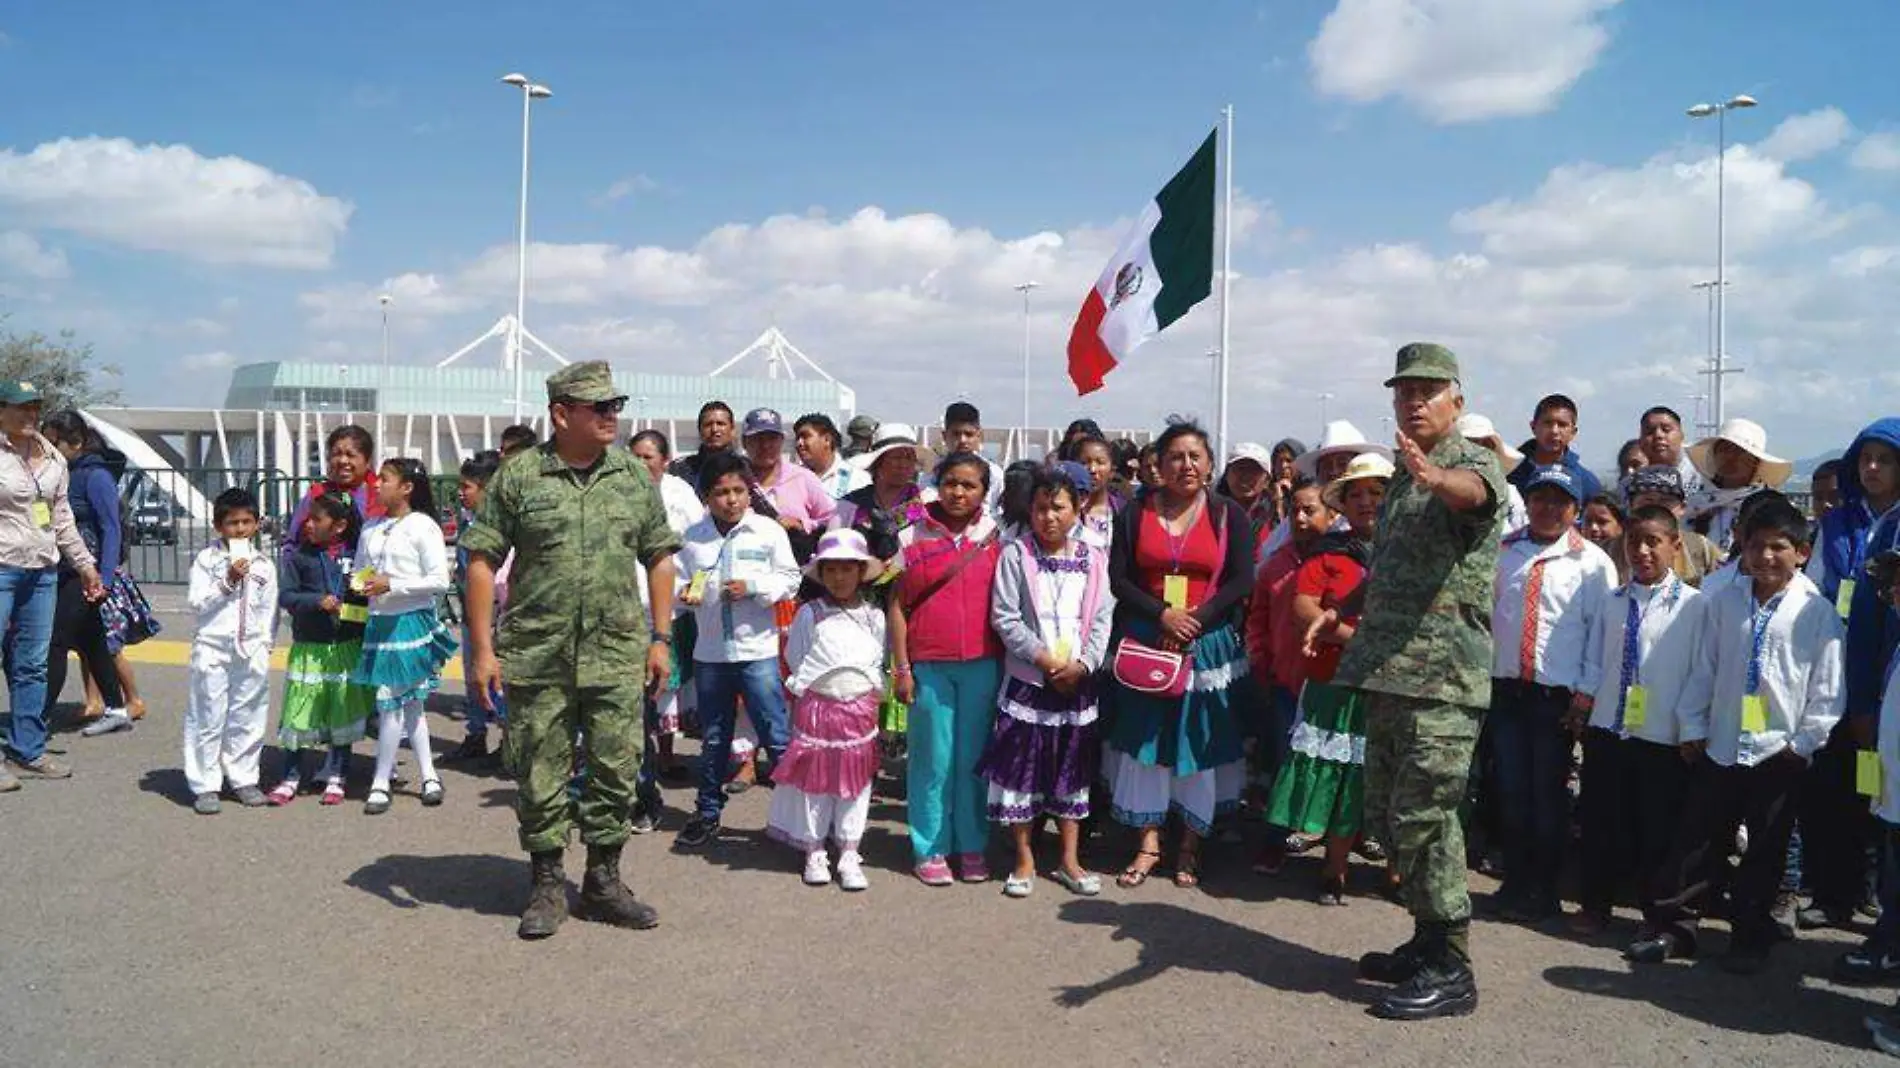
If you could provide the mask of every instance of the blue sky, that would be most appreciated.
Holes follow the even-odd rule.
[[[1149,346],[1084,403],[1064,393],[1060,351],[1070,319],[1117,233],[1232,102],[1238,110],[1234,417],[1240,436],[1314,435],[1316,392],[1376,433],[1382,372],[1398,342],[1421,336],[1450,340],[1467,359],[1474,403],[1510,429],[1540,393],[1561,387],[1583,400],[1586,454],[1604,459],[1646,403],[1691,404],[1704,317],[1687,283],[1713,273],[1713,124],[1683,117],[1687,103],[1741,91],[1763,100],[1730,123],[1730,353],[1750,371],[1731,384],[1731,410],[1768,424],[1772,445],[1806,456],[1844,436],[1890,395],[1900,277],[1900,88],[1881,49],[1900,39],[1900,5],[1864,0],[1807,8],[1749,0],[1711,5],[1607,0],[1284,0],[1266,4],[824,5],[816,15],[789,5],[187,5],[191,16],[131,3],[31,5],[0,12],[0,89],[15,103],[0,131],[0,303],[18,328],[74,328],[125,369],[128,393],[148,403],[216,404],[229,364],[271,359],[375,360],[378,292],[392,292],[396,359],[432,363],[511,308],[521,100],[494,79],[519,68],[555,89],[534,111],[530,325],[569,356],[657,370],[708,370],[774,320],[876,411],[921,419],[960,392],[1000,414],[1017,406],[1020,308],[1008,283],[1034,276],[1037,407],[1136,424],[1170,411],[1212,412],[1206,388],[1211,303]]]

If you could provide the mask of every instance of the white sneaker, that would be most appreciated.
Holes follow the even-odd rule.
[[[854,892],[867,890],[869,885],[868,880],[861,866],[861,859],[856,852],[845,852],[840,857],[838,865],[838,876],[839,884],[843,890]]]
[[[130,730],[133,726],[133,722],[125,709],[107,709],[102,715],[81,729],[80,734],[84,737],[96,737],[122,730]]]
[[[830,884],[831,876],[829,858],[823,849],[813,851],[807,855],[803,876],[804,884],[812,886],[822,886]]]

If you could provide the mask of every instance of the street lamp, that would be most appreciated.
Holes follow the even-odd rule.
[[[1715,116],[1718,126],[1718,197],[1717,273],[1714,281],[1715,323],[1711,395],[1711,423],[1719,427],[1724,418],[1724,377],[1729,372],[1726,367],[1725,332],[1725,154],[1726,147],[1725,118],[1728,111],[1757,107],[1759,102],[1751,96],[1739,94],[1720,104],[1699,103],[1687,109],[1687,116],[1699,119]]]
[[[520,88],[523,93],[522,122],[522,155],[519,218],[517,310],[509,342],[514,371],[514,417],[517,424],[525,419],[522,339],[525,298],[530,111],[531,101],[552,97],[552,91],[547,86],[532,82],[526,75],[517,72],[505,75],[501,80],[504,84]]]
[[[1328,420],[1328,402],[1336,396],[1332,392],[1318,392],[1317,397],[1319,401],[1321,418],[1320,425],[1322,436]]]
[[[1022,418],[1023,456],[1028,454],[1028,435],[1031,422],[1030,391],[1030,294],[1042,284],[1032,280],[1020,283],[1012,287],[1022,295]]]
[[[389,308],[392,302],[392,296],[384,292],[378,299],[381,309],[381,377],[378,384],[377,409],[379,413],[386,409],[386,401],[385,397],[389,387],[388,377],[389,373]]]

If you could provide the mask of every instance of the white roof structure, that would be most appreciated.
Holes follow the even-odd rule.
[[[781,379],[796,380],[800,365],[837,387],[840,405],[848,417],[856,414],[855,391],[836,379],[794,344],[775,326],[770,326],[750,344],[708,374],[715,379],[750,358],[758,357],[765,361],[768,380]]]

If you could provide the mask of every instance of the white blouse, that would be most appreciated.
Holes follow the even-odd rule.
[[[801,606],[787,634],[786,657],[792,673],[785,686],[796,696],[808,691],[836,700],[851,700],[881,688],[886,649],[886,616],[872,604],[863,602],[845,609],[824,598]]]
[[[355,564],[358,568],[370,568],[389,581],[390,591],[371,599],[370,610],[373,615],[398,615],[434,607],[436,598],[451,588],[450,562],[440,527],[433,517],[412,511],[399,519],[379,519],[368,525],[361,538]]]

